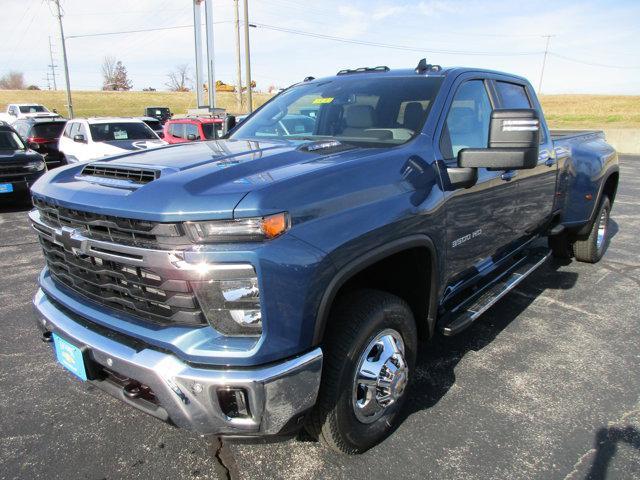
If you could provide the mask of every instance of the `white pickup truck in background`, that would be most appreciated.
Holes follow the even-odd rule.
[[[52,112],[42,105],[38,104],[8,104],[5,113],[0,114],[0,120],[12,125],[17,119],[34,118],[56,118],[62,116],[56,112]]]

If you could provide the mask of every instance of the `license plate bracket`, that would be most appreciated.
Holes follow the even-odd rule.
[[[54,333],[52,335],[55,353],[57,361],[65,368],[83,381],[94,379],[92,364],[89,354],[89,349],[86,347],[78,347],[71,342]]]

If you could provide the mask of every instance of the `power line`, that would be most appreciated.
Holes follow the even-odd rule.
[[[66,39],[80,38],[113,35],[125,34],[138,33],[158,31],[180,29],[193,28],[193,24],[186,25],[182,25],[163,27],[159,27],[144,29],[132,30],[120,31],[104,32],[89,34],[84,34],[67,36]],[[215,24],[232,23],[228,20],[223,21],[218,21],[212,23]]]
[[[312,32],[298,30],[261,23],[253,23],[258,27],[270,30],[288,33],[315,38],[318,38],[346,43],[394,49],[398,50],[430,53],[468,55],[497,56],[515,56],[538,55],[542,53],[540,51],[526,52],[512,52],[506,53],[482,51],[472,51],[432,49],[395,44],[389,44],[351,39]]]
[[[586,65],[606,68],[623,69],[640,69],[640,66],[630,65],[625,66],[619,65],[612,65],[585,61],[581,60],[555,53],[550,51],[548,54],[549,55],[565,60]]]

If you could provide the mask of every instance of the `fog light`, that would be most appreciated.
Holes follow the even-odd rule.
[[[240,388],[227,388],[222,390],[218,390],[218,402],[223,413],[230,419],[239,418],[246,418],[250,417],[247,395],[245,390]]]

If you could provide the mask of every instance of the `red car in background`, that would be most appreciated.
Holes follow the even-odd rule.
[[[213,140],[221,137],[224,126],[224,120],[221,118],[207,117],[185,117],[187,118],[169,119],[164,125],[164,140],[170,144],[182,143],[187,142],[203,140]]]

